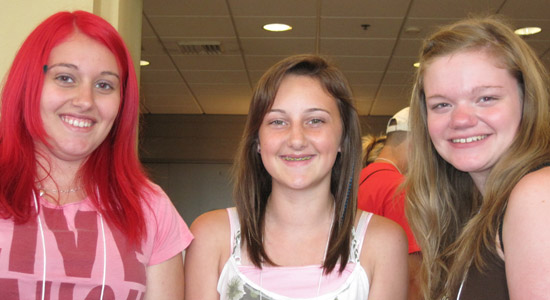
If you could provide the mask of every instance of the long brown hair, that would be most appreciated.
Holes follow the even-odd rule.
[[[357,182],[360,169],[361,149],[361,135],[358,115],[353,105],[349,86],[342,72],[320,56],[312,55],[295,55],[287,58],[279,62],[266,71],[256,86],[250,106],[248,116],[233,170],[234,188],[234,196],[241,224],[241,235],[245,242],[250,259],[255,266],[261,268],[262,263],[274,264],[266,253],[263,243],[263,234],[265,211],[268,198],[271,192],[271,177],[264,167],[257,149],[259,144],[258,133],[264,117],[273,104],[278,89],[283,78],[289,74],[307,76],[317,79],[323,87],[337,102],[342,121],[341,151],[338,155],[332,169],[331,178],[331,192],[334,198],[334,217],[336,221],[333,227],[323,268],[325,273],[331,273],[339,260],[341,264],[339,271],[343,272],[349,257],[351,231],[353,226],[356,209]]]
[[[488,259],[498,259],[495,242],[498,227],[502,220],[511,191],[520,179],[527,173],[543,163],[550,161],[549,85],[548,74],[532,49],[499,18],[493,16],[482,18],[469,18],[443,28],[424,41],[411,102],[412,149],[407,186],[407,215],[416,238],[420,244],[423,254],[422,279],[424,298],[429,299],[440,299],[445,296],[454,296],[469,267],[473,265],[483,272]],[[489,173],[482,196],[468,173],[461,172],[445,161],[436,151],[429,137],[426,118],[427,114],[423,82],[424,73],[434,59],[459,52],[481,50],[491,56],[517,80],[522,99],[522,118],[513,143],[501,157]]]

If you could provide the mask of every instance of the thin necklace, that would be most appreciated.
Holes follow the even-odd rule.
[[[63,189],[58,190],[56,189],[48,189],[44,187],[41,186],[41,184],[38,184],[38,189],[44,191],[54,193],[58,193],[56,192],[63,193],[73,193],[79,191],[81,188],[81,186],[79,186],[72,188],[63,190]]]
[[[332,232],[334,221],[334,217],[333,215],[331,222],[331,224],[329,230],[329,234],[328,234],[324,252],[323,257],[322,263],[324,264],[326,257],[328,249],[330,238]],[[320,294],[320,291],[323,275],[324,270],[325,269],[321,268],[321,272],[319,277],[317,289],[317,296],[321,295]],[[260,270],[260,300],[264,299],[263,298],[261,289],[263,285],[263,275],[262,277],[263,271],[263,266]]]
[[[391,164],[392,165],[397,169],[400,174],[402,174],[401,170],[398,167],[393,161],[388,159],[382,158],[376,158],[375,161],[377,160],[381,160]]]

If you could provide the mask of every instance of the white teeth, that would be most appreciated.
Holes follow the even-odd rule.
[[[63,121],[73,126],[81,128],[87,128],[92,126],[92,121],[88,120],[80,120],[66,116],[63,116],[61,117],[62,121]]]
[[[456,139],[452,139],[452,142],[455,143],[459,143],[463,144],[468,143],[479,141],[484,139],[488,136],[486,135],[479,135],[481,136],[476,136],[465,138]]]
[[[301,161],[308,160],[312,158],[312,156],[307,156],[303,157],[296,158],[290,157],[283,157],[284,160],[289,161]]]

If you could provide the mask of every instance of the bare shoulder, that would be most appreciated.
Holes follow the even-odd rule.
[[[533,196],[535,199],[546,196],[550,193],[550,184],[548,184],[550,181],[550,167],[546,167],[530,173],[526,175],[517,183],[512,192],[511,196],[511,200],[514,200],[518,198],[528,198],[532,199]]]
[[[203,214],[196,218],[192,224],[190,229],[195,237],[195,239],[200,239],[215,240],[224,239],[229,243],[230,231],[230,225],[228,213],[226,209],[218,209]]]
[[[216,289],[217,283],[220,274],[230,254],[230,231],[231,233],[229,218],[227,210],[222,209],[205,213],[197,218],[192,224],[190,229],[195,238],[186,251],[184,267],[185,271],[185,299],[219,299]]]
[[[399,255],[408,251],[408,247],[407,238],[403,229],[398,224],[391,220],[384,217],[373,214],[366,229],[361,254],[361,261],[367,263],[371,266],[379,257],[389,255]],[[357,214],[359,216],[362,211]]]
[[[550,211],[550,167],[546,167],[530,173],[524,176],[516,185],[511,192],[508,202],[504,221],[505,225],[510,219],[519,218],[517,221],[529,221],[529,218],[538,215],[546,217]]]
[[[502,239],[504,246],[504,259],[506,263],[506,274],[511,299],[519,298],[532,299],[546,299],[550,292],[550,279],[547,275],[550,268],[550,262],[547,258],[550,247],[550,221],[548,217],[550,213],[550,167],[545,167],[524,176],[514,187],[510,196],[504,217]]]
[[[516,231],[517,228],[528,229],[529,233],[536,229],[541,230],[533,233],[540,235],[546,228],[550,228],[550,223],[547,218],[550,213],[550,167],[546,167],[530,173],[524,176],[516,185],[513,189],[509,198],[504,218],[504,235],[510,237],[511,235],[506,233],[516,233],[519,235],[512,238],[524,238],[525,234]],[[504,242],[507,242],[505,237]]]
[[[370,251],[383,252],[393,249],[399,250],[401,248],[407,249],[407,239],[404,230],[395,222],[387,218],[373,214],[366,230],[364,240],[363,249],[366,250],[370,249]]]
[[[405,299],[407,291],[408,281],[408,244],[406,235],[403,229],[395,222],[386,218],[373,214],[366,230],[360,257],[361,264],[367,273],[371,284],[371,293],[374,299]]]

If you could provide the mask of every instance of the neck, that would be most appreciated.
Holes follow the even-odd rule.
[[[80,180],[77,176],[77,174],[80,168],[80,163],[70,162],[65,162],[55,159],[47,158],[37,155],[37,172],[36,187],[42,190],[44,198],[53,203],[58,205],[80,201],[86,196]]]
[[[316,193],[309,192],[305,193],[295,192],[284,192],[279,189],[274,188],[267,203],[266,212],[266,222],[273,222],[281,226],[297,226],[316,226],[320,223],[326,222],[326,220],[332,220],[333,216],[333,210],[334,202],[332,194],[328,191]]]
[[[375,161],[388,163],[394,166],[400,174],[404,174],[403,173],[399,167],[396,162],[395,162],[390,159],[385,158],[381,157],[379,157],[375,159]]]
[[[480,172],[472,173],[474,172],[469,173],[474,183],[482,195],[483,196],[485,196],[485,189],[484,189],[487,177],[488,177],[489,171],[482,171],[484,172]]]

